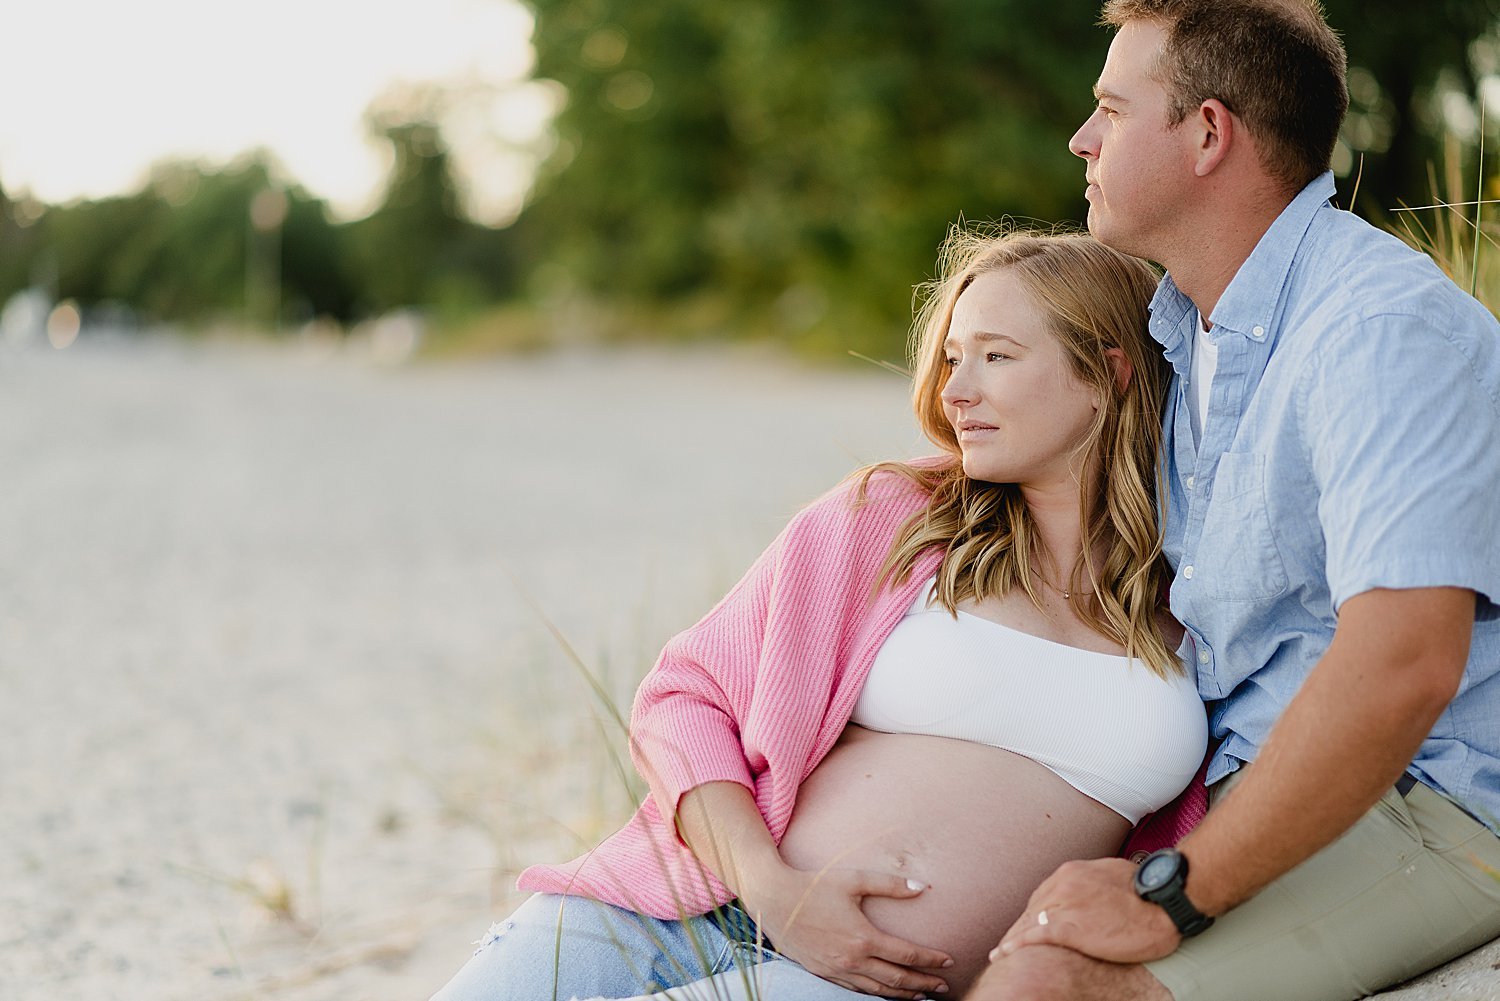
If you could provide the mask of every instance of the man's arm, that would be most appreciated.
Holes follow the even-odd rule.
[[[1204,913],[1215,916],[1237,905],[1341,835],[1393,785],[1458,689],[1467,659],[1475,609],[1475,592],[1457,587],[1365,591],[1344,603],[1332,643],[1275,726],[1246,777],[1179,847],[1190,863],[1186,895]],[[1039,943],[1065,946],[1096,958],[1118,962],[1142,962],[1174,951],[1180,938],[1164,910],[1137,898],[1129,882],[1131,867],[1117,859],[1065,864],[1034,893],[1027,909],[1002,939],[1001,952]],[[1037,921],[1045,909],[1047,924]]]

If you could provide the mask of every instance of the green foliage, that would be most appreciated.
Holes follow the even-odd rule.
[[[744,325],[811,343],[894,354],[909,316],[910,287],[928,275],[944,227],[957,218],[1081,219],[1081,169],[1065,145],[1084,116],[1110,35],[1092,24],[1095,7],[1020,0],[933,0],[912,4],[747,0],[729,5],[680,0],[533,0],[538,75],[561,83],[570,97],[556,124],[559,142],[522,220],[553,267],[543,275],[604,298],[673,303],[708,290],[735,305]],[[1471,92],[1477,77],[1470,49],[1500,18],[1500,0],[1440,0],[1416,7],[1402,0],[1329,0],[1330,20],[1343,30],[1356,67],[1355,106],[1345,141],[1354,153],[1367,152],[1362,196],[1380,208],[1426,186],[1425,170],[1444,128],[1437,108],[1445,88]]]
[[[142,189],[132,195],[41,208],[38,219],[0,193],[0,305],[20,288],[39,284],[57,299],[74,299],[86,306],[109,302],[129,306],[147,319],[198,324],[225,319],[263,327],[293,324],[321,316],[345,322],[403,307],[430,307],[445,315],[480,312],[516,287],[515,234],[479,226],[463,218],[446,148],[437,127],[419,111],[415,115],[371,115],[371,129],[391,144],[393,167],[381,205],[367,218],[343,225],[332,222],[325,204],[284,179],[284,171],[262,150],[217,169],[190,162],[159,163]]]
[[[393,166],[382,204],[369,216],[348,226],[347,238],[359,265],[361,302],[369,312],[382,312],[401,306],[428,302],[433,282],[443,268],[442,253],[465,229],[445,147],[435,125],[429,122],[400,122],[375,127],[393,148]]]
[[[1356,156],[1364,154],[1361,195],[1372,212],[1387,211],[1403,201],[1410,202],[1429,189],[1428,165],[1442,160],[1448,127],[1441,110],[1444,90],[1471,96],[1477,92],[1480,72],[1500,72],[1496,54],[1496,26],[1500,19],[1500,0],[1429,0],[1417,5],[1405,0],[1323,0],[1330,23],[1339,29],[1351,57],[1351,112],[1344,130],[1344,140]]]
[[[1413,247],[1428,254],[1449,277],[1496,314],[1500,316],[1500,242],[1495,238],[1500,229],[1495,220],[1500,214],[1500,178],[1492,158],[1484,156],[1483,147],[1475,158],[1475,169],[1481,180],[1473,181],[1474,189],[1466,188],[1458,142],[1450,137],[1443,160],[1443,176],[1440,183],[1435,171],[1430,172],[1430,197],[1418,206],[1404,206],[1392,213],[1389,228]]]
[[[74,299],[86,305],[109,302],[127,305],[149,318],[195,323],[243,313],[255,276],[254,255],[276,255],[285,314],[296,317],[323,314],[347,317],[353,297],[349,279],[339,260],[338,237],[322,203],[295,186],[283,187],[267,154],[254,152],[217,171],[181,161],[157,165],[145,186],[136,194],[47,208],[34,224],[21,231],[8,226],[0,238],[0,300],[29,283],[41,282],[59,299]],[[250,223],[250,204],[262,192],[279,192],[285,199],[285,216],[273,241]]]
[[[584,289],[604,294],[672,299],[707,286],[756,315],[751,321],[801,338],[890,351],[904,331],[912,286],[929,272],[937,243],[953,218],[1017,214],[1064,218],[1082,209],[1081,173],[1065,141],[1090,106],[1089,89],[1109,39],[1077,11],[1012,0],[956,0],[902,5],[759,0],[729,6],[673,0],[644,5],[621,0],[536,0],[538,74],[561,82],[571,96],[557,123],[560,145],[523,220],[555,234],[547,250]]]
[[[770,335],[815,349],[897,357],[909,318],[912,287],[930,276],[936,247],[954,219],[1080,220],[1085,210],[1081,166],[1065,145],[1087,110],[1110,34],[1092,24],[1097,4],[1051,4],[1035,0],[924,0],[918,3],[658,0],[528,0],[535,14],[536,76],[560,83],[568,98],[555,123],[556,145],[517,224],[503,231],[475,225],[463,216],[442,131],[443,94],[430,89],[401,89],[376,102],[368,116],[370,134],[390,145],[392,169],[380,206],[367,218],[340,226],[261,152],[219,169],[167,163],[134,195],[45,209],[0,198],[0,300],[31,283],[85,303],[119,300],[154,318],[198,322],[220,318],[289,323],[319,315],[347,321],[401,307],[424,307],[452,331],[528,289],[538,308],[605,336],[677,333]],[[1362,160],[1359,210],[1374,216],[1422,198],[1453,121],[1441,108],[1500,70],[1500,0],[1325,0],[1352,53],[1351,114],[1344,136],[1351,171]],[[528,343],[556,317],[504,335],[514,313],[460,340]],[[281,225],[259,230],[249,225],[249,205],[266,190],[286,198]],[[1477,136],[1463,135],[1465,165]]]

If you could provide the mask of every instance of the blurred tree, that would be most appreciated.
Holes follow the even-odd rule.
[[[669,303],[706,290],[747,308],[770,304],[765,317],[780,331],[844,345],[893,349],[908,315],[911,286],[929,273],[943,230],[955,218],[987,219],[1010,215],[1051,220],[1083,217],[1081,173],[1065,142],[1091,106],[1090,91],[1110,36],[1093,24],[1094,3],[1083,7],[1027,0],[926,0],[904,4],[757,0],[712,5],[687,0],[533,0],[538,76],[560,82],[569,97],[556,122],[558,149],[544,166],[521,224],[554,267],[588,292]],[[1368,151],[1363,191],[1387,205],[1426,197],[1425,167],[1442,124],[1431,112],[1442,87],[1473,84],[1470,42],[1495,24],[1498,0],[1438,0],[1418,8],[1396,0],[1330,0],[1331,19],[1345,30],[1358,74],[1348,146]],[[1392,151],[1375,164],[1384,129]]]
[[[1492,36],[1500,19],[1500,0],[1432,0],[1416,6],[1405,0],[1323,0],[1331,23],[1341,31],[1351,60],[1351,112],[1343,133],[1344,141],[1356,158],[1363,154],[1362,206],[1385,211],[1399,204],[1425,204],[1432,195],[1428,170],[1434,164],[1442,174],[1443,140],[1450,126],[1442,110],[1446,94],[1471,98],[1478,93],[1480,68],[1474,58],[1486,35]],[[1486,112],[1492,128],[1500,108]],[[1500,64],[1483,67],[1487,73],[1500,72]]]
[[[58,295],[86,303],[118,300],[153,318],[194,322],[243,315],[254,269],[247,256],[253,248],[264,250],[250,217],[252,201],[263,192],[279,193],[285,200],[286,214],[274,223],[279,237],[268,246],[284,312],[297,318],[326,313],[347,320],[354,296],[338,254],[337,234],[328,219],[325,205],[295,186],[285,186],[270,155],[258,150],[217,171],[193,163],[167,162],[156,166],[143,190],[133,195],[48,209],[41,224],[59,263]]]
[[[448,147],[438,125],[440,94],[401,91],[381,97],[366,116],[371,134],[390,143],[392,166],[382,203],[372,214],[345,227],[344,238],[359,272],[359,299],[361,312],[380,312],[404,306],[468,308],[491,301],[514,287],[514,264],[509,233],[471,223],[463,214]]]
[[[34,280],[33,272],[38,250],[40,232],[34,224],[36,220],[27,213],[25,206],[10,198],[4,188],[0,185],[0,309],[17,292],[31,285]]]

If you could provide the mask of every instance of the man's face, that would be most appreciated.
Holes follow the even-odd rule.
[[[1116,33],[1096,87],[1097,107],[1069,143],[1070,150],[1087,161],[1088,230],[1102,242],[1126,253],[1160,261],[1164,248],[1170,245],[1173,224],[1182,225],[1182,185],[1193,174],[1192,128],[1167,126],[1170,103],[1165,87],[1150,75],[1164,39],[1163,30],[1150,21],[1129,21]]]

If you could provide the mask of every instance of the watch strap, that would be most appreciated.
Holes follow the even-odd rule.
[[[1153,858],[1168,857],[1175,862],[1175,870],[1170,878],[1162,885],[1148,889],[1136,882],[1136,891],[1142,898],[1163,908],[1183,938],[1189,938],[1201,933],[1213,924],[1214,919],[1202,913],[1186,895],[1185,888],[1188,871],[1188,859],[1175,849],[1167,848],[1154,853],[1141,864],[1143,869]]]

